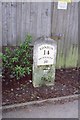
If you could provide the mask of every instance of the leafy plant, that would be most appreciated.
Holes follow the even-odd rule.
[[[29,35],[28,34],[24,42],[20,44],[20,46],[13,49],[7,47],[5,50],[5,51],[2,56],[3,68],[3,76],[9,76],[10,78],[14,78],[19,79],[27,74],[30,74],[32,67],[31,61],[32,61],[31,49],[30,44],[32,39],[33,38]]]

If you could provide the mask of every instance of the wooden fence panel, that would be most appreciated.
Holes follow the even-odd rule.
[[[2,44],[2,6],[0,1],[0,50],[1,52]]]
[[[53,13],[52,28],[52,34],[54,38],[60,35],[61,35],[61,40],[60,40],[57,42],[58,46],[57,61],[57,67],[67,67],[71,66],[69,67],[77,66],[78,52],[78,3],[68,3],[68,7],[67,10],[65,10],[57,9],[57,7],[58,3],[56,2],[55,1],[53,8]]]
[[[49,2],[48,3],[42,2],[37,3],[35,2],[5,2],[0,5],[2,10],[2,21],[0,17],[0,19],[2,22],[2,45],[4,46],[8,45],[9,46],[14,46],[18,45],[25,40],[25,37],[27,34],[31,34],[33,38],[33,43],[35,39],[44,35],[46,36],[50,36],[52,35],[54,39],[59,38],[59,36],[61,40],[57,40],[58,49],[57,56],[57,67],[75,67],[77,66],[78,56],[78,3],[74,2],[72,3],[68,3],[68,7],[67,10],[61,10],[57,9],[57,7],[58,3],[56,2],[53,3]]]
[[[3,3],[2,6],[2,12],[3,10],[2,15],[2,43],[3,45],[7,45],[7,39],[8,41],[7,36],[7,26],[6,13],[7,15],[6,11],[6,7],[7,7],[6,3]]]
[[[14,45],[16,45],[16,41],[17,33],[16,35],[17,31],[17,23],[16,25],[17,17],[18,17],[16,13],[17,13],[16,8],[16,3],[12,3],[11,6],[11,22],[12,34],[12,38],[11,42],[12,40],[12,45],[16,46]]]
[[[78,66],[80,69],[80,3],[79,1],[78,8]]]
[[[20,44],[21,41],[24,41],[25,37],[27,34],[31,34],[33,38],[33,42],[37,37],[41,37],[42,35],[49,36],[50,36],[51,32],[51,3],[41,3],[29,2],[31,3],[27,2],[9,2],[7,3],[3,3],[2,6],[2,21],[3,25],[2,23],[3,29],[2,27],[3,38],[2,36],[3,40],[3,45],[15,46],[19,44]]]
[[[7,34],[6,32],[7,36],[7,40],[6,42],[7,46],[9,42],[10,45],[13,41],[11,40],[13,40],[12,37],[12,31],[11,27],[12,23],[11,18],[12,20],[11,13],[12,15],[11,7],[11,3],[9,3],[5,6],[7,6],[6,11],[6,17],[7,15],[6,19],[7,29]],[[3,25],[3,27],[4,27],[4,26]],[[3,30],[3,32],[4,32],[4,31]],[[4,36],[4,35],[3,34],[3,36]]]

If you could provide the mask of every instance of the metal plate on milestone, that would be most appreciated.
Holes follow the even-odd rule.
[[[56,50],[54,46],[47,44],[45,44],[38,47],[38,52],[37,65],[49,65],[54,64],[55,54]]]

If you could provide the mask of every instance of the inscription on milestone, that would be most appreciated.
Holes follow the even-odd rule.
[[[42,45],[38,47],[38,52],[37,65],[50,65],[54,63],[54,60],[55,50],[54,46],[46,44]]]

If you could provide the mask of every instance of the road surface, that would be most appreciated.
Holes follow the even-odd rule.
[[[10,111],[3,111],[3,118],[78,118],[78,100],[76,100],[72,102],[67,102],[63,104],[58,103],[58,104],[49,103],[45,103],[37,105],[29,105],[25,107],[21,108],[14,109]]]

